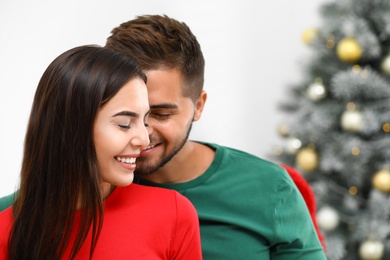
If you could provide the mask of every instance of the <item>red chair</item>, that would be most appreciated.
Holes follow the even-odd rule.
[[[324,249],[324,251],[326,251],[326,247],[325,243],[324,238],[319,229],[316,218],[316,204],[315,195],[311,188],[309,184],[300,173],[293,168],[289,166],[281,164],[281,165],[289,174],[294,182],[301,193],[306,203],[311,217],[315,228],[319,239]]]

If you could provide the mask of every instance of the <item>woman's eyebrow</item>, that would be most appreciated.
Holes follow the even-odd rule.
[[[113,115],[112,117],[121,116],[127,116],[134,117],[138,117],[140,116],[136,113],[129,111],[122,111],[120,112],[119,112]]]

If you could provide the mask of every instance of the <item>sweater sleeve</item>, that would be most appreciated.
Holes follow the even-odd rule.
[[[170,259],[183,259],[195,260],[202,259],[202,255],[200,237],[199,221],[197,213],[194,207],[190,201],[185,197],[179,193],[176,192],[177,219],[174,237],[171,246],[172,257]]]
[[[294,259],[305,260],[310,260],[314,259],[319,260],[326,259],[326,257],[322,247],[319,241],[309,213],[303,198],[299,191],[289,177],[287,175],[283,177],[276,194],[274,213],[274,220],[275,234],[271,254],[271,259],[284,260],[290,260]]]

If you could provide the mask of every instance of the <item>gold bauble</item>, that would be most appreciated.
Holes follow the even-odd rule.
[[[317,152],[312,148],[304,148],[300,150],[299,150],[296,156],[296,163],[303,171],[307,172],[311,172],[317,169],[319,162],[319,160]]]
[[[382,127],[384,132],[389,133],[390,131],[390,123],[386,123],[382,125],[384,126]]]
[[[289,129],[287,125],[288,124],[280,124],[278,127],[278,134],[283,137],[287,137],[289,134]]]
[[[390,192],[390,170],[388,169],[382,169],[375,173],[372,179],[372,185],[378,190],[382,192]]]
[[[360,59],[362,55],[362,50],[359,44],[354,38],[350,37],[346,37],[338,43],[336,51],[338,56],[342,61],[350,63],[350,62],[354,62]]]
[[[316,36],[317,32],[317,29],[313,28],[309,28],[305,30],[304,31],[301,36],[302,41],[306,44],[310,44],[315,36]]]

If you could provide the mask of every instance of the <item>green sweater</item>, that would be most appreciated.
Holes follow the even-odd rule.
[[[244,152],[212,144],[203,143],[217,150],[214,161],[204,174],[189,182],[176,184],[156,184],[136,177],[135,182],[145,185],[158,186],[176,190],[190,199],[196,208],[199,215],[203,256],[204,260],[239,260],[243,259],[248,260],[270,259],[285,260],[297,259],[302,260],[320,260],[326,258],[314,227],[304,199],[286,171],[277,165]]]
[[[4,210],[10,206],[11,206],[14,200],[14,196],[17,194],[15,193],[16,194],[11,194],[0,198],[0,212]]]
[[[318,238],[304,200],[297,188],[286,171],[277,165],[244,152],[212,144],[203,143],[213,148],[216,152],[214,161],[204,174],[193,180],[185,183],[171,184],[156,184],[136,177],[134,182],[145,185],[163,187],[176,190],[190,199],[196,208],[199,215],[203,256],[203,260],[256,260],[264,260],[268,259],[281,260],[321,260],[326,258]],[[9,195],[6,200],[0,198],[0,209],[9,206],[12,202],[13,195]]]

